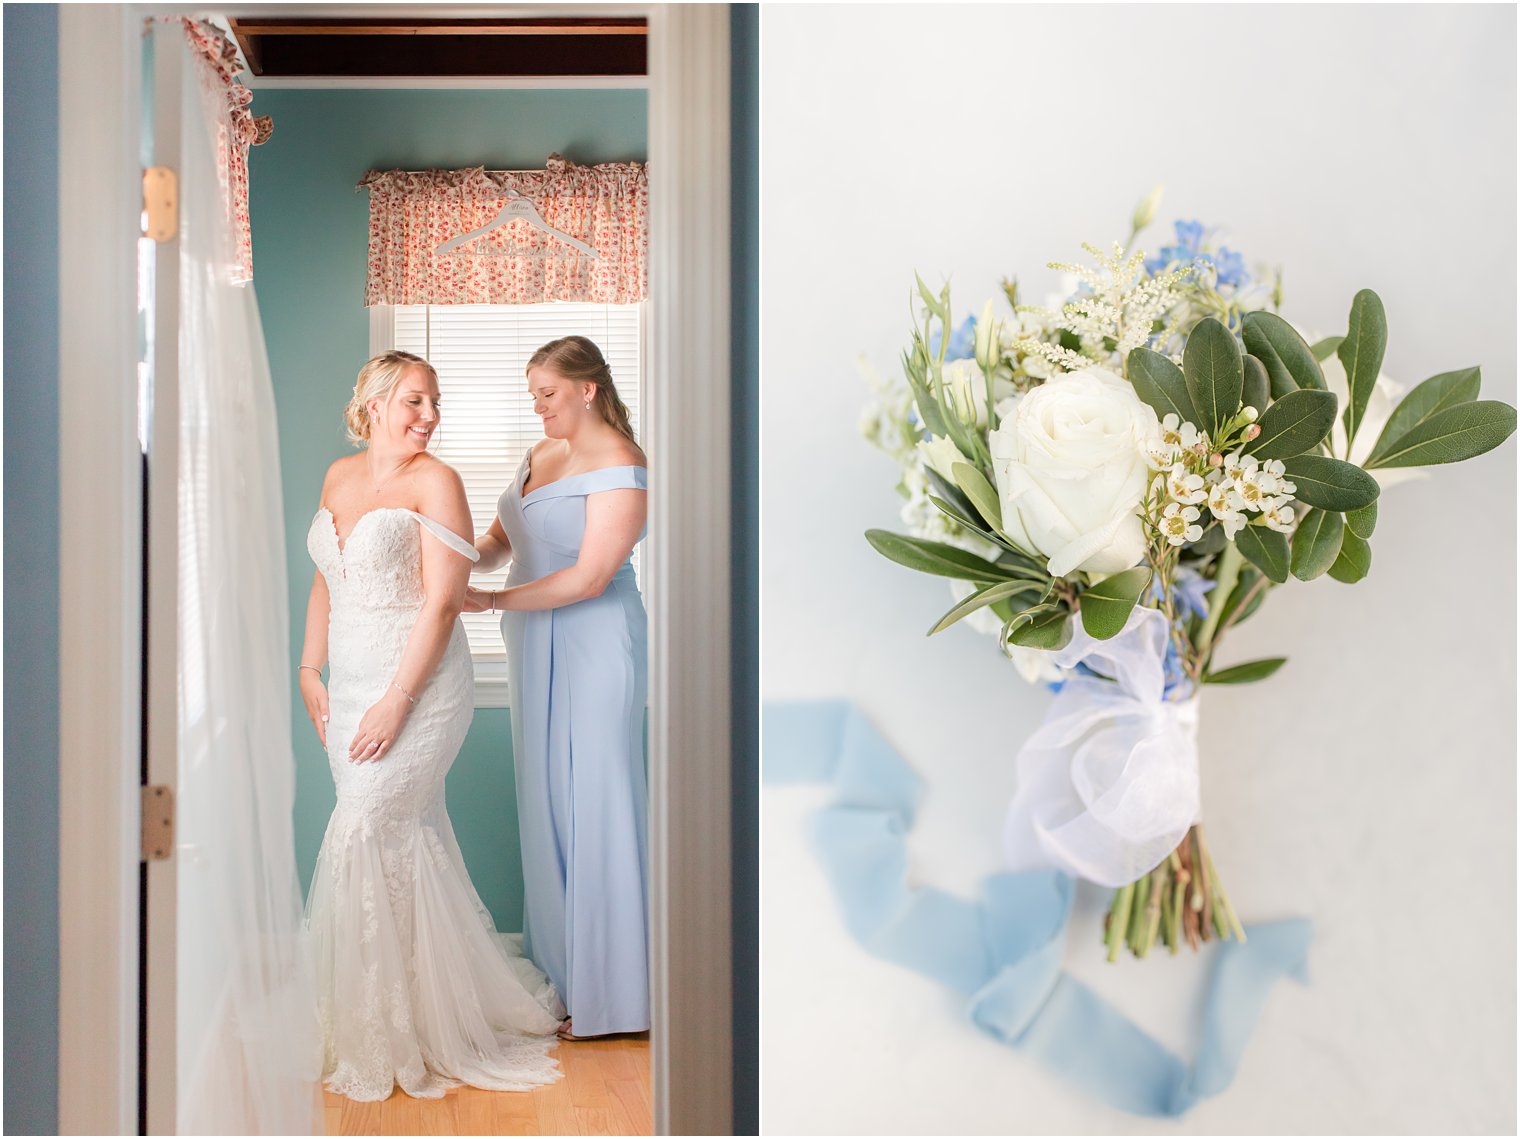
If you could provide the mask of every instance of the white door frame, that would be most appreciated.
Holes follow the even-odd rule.
[[[140,32],[130,8],[63,5],[59,11],[59,175],[60,733],[59,922],[60,956],[58,1122],[61,1133],[133,1134],[137,1132],[139,830],[141,646],[142,469],[137,430],[136,236],[142,207],[138,139]]]
[[[730,860],[729,475],[729,13],[726,5],[610,5],[606,11],[650,17],[651,345],[654,416],[647,426],[652,461],[649,550],[650,651],[652,1053],[656,1133],[726,1134],[732,1119]],[[136,151],[141,18],[150,13],[205,13],[205,6],[66,4],[60,10],[60,877],[59,1127],[62,1133],[130,1134],[137,1130],[138,871],[141,513],[135,363],[136,234],[141,170]],[[311,5],[300,14],[405,14],[401,7]],[[470,15],[479,8],[437,5],[430,13]],[[537,5],[492,14],[543,14],[553,6]],[[173,723],[174,705],[149,710]]]

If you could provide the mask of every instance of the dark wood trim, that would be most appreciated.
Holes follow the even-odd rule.
[[[231,18],[228,22],[253,75],[260,77],[480,77],[626,77],[647,75],[648,23],[645,17],[428,19],[411,18],[319,19],[279,18]]]
[[[563,35],[567,36],[584,35],[630,35],[647,36],[647,27],[598,25],[576,26],[561,26],[544,24],[486,25],[463,27],[452,25],[310,25],[282,24],[250,27],[240,22],[239,27],[247,34],[253,36],[288,35],[314,36],[321,35],[365,36],[374,35]]]

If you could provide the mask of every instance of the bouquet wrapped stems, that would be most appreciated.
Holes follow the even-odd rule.
[[[1245,941],[1246,937],[1217,872],[1199,826],[1195,824],[1168,858],[1144,877],[1116,891],[1105,922],[1105,939],[1110,963],[1117,960],[1122,947],[1127,946],[1138,959],[1146,957],[1159,940],[1173,954],[1178,953],[1184,941],[1195,950],[1213,935]]]

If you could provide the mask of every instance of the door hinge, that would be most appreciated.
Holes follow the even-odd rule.
[[[173,169],[163,166],[154,166],[145,170],[143,176],[144,234],[158,242],[172,241],[177,235],[177,178]]]
[[[141,787],[141,861],[167,860],[172,854],[174,845],[174,794],[170,787],[163,785],[153,785]]]

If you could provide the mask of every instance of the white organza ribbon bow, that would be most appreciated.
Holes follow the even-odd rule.
[[[1166,700],[1164,664],[1168,633],[1166,619],[1157,609],[1135,608],[1121,634],[1103,642],[1090,637],[1074,618],[1075,632],[1069,646],[1052,654],[1052,662],[1065,671],[1080,663],[1103,678],[1073,673],[1056,697],[1045,718],[1016,757],[1018,787],[1003,830],[1005,851],[1012,870],[1054,868],[1104,886],[1122,887],[1152,870],[1173,850],[1200,816],[1196,694],[1181,700]]]

